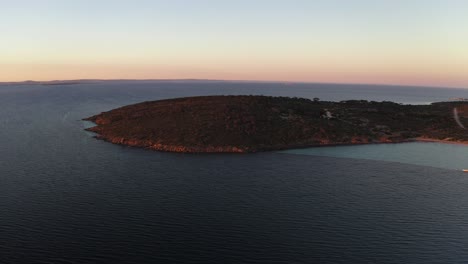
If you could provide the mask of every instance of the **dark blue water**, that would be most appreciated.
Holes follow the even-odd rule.
[[[354,94],[345,87],[291,86],[268,84],[126,84],[58,86],[0,86],[0,263],[467,263],[468,256],[468,176],[459,171],[400,163],[332,157],[275,153],[264,153],[248,155],[194,155],[162,153],[118,146],[95,140],[83,130],[84,124],[80,119],[96,113],[138,101],[203,94],[261,94],[315,97],[331,100],[351,99],[352,95],[367,99],[390,100],[401,98],[400,102],[425,102],[446,97],[468,97],[465,90],[432,90],[413,92],[398,88],[394,93],[387,89],[366,87]]]

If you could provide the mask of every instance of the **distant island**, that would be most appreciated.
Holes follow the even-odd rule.
[[[195,83],[193,82],[202,83],[246,83],[244,82],[253,83],[283,83],[285,82],[263,81],[254,81],[232,80],[201,79],[76,79],[72,80],[60,80],[40,81],[28,80],[24,81],[8,82],[0,82],[0,86],[21,85],[42,85],[44,86],[55,85],[59,86],[64,85],[91,84],[104,84],[127,83],[190,83]]]
[[[98,125],[87,130],[98,134],[96,138],[118,144],[162,151],[194,153],[213,152],[253,152],[317,146],[349,144],[394,143],[422,140],[438,140],[457,143],[468,143],[468,133],[463,124],[468,124],[468,102],[445,102],[428,105],[404,105],[387,101],[379,102],[360,100],[352,100],[337,102],[322,101],[318,98],[313,99],[261,96],[201,96],[145,102],[123,107],[99,114],[85,119]]]

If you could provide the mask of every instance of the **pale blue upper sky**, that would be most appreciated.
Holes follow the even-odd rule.
[[[468,78],[465,73],[468,68],[468,1],[456,0],[373,0],[340,1],[286,0],[210,0],[169,0],[165,1],[133,0],[18,0],[12,1],[0,0],[0,70],[5,73],[0,80],[84,78],[203,78],[308,81],[398,83],[468,86]]]

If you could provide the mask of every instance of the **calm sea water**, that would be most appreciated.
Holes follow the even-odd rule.
[[[282,153],[322,156],[350,158],[358,159],[387,161],[435,167],[461,171],[465,168],[468,168],[468,146],[462,145],[440,143],[412,142],[413,143],[390,144],[361,145],[351,146],[318,147],[314,148],[295,149],[282,151]]]
[[[95,140],[83,129],[86,125],[81,118],[127,104],[141,101],[184,96],[214,94],[257,94],[316,97],[326,100],[360,99],[397,101],[404,103],[423,103],[445,100],[451,97],[468,97],[468,90],[357,86],[226,83],[127,83],[61,86],[0,86],[0,263],[467,263],[468,256],[468,175],[456,170],[463,165],[466,149],[451,145],[425,144],[358,146],[244,155],[192,155],[155,152],[118,146]]]

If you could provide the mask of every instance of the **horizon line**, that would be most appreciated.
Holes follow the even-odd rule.
[[[181,78],[173,79],[175,78],[147,79],[124,79],[126,78],[109,79],[103,78],[89,79],[84,78],[80,79],[54,79],[41,81],[37,80],[9,81],[0,81],[0,85],[21,84],[34,84],[41,85],[53,84],[57,85],[64,84],[80,84],[77,82],[116,82],[120,81],[123,82],[127,81],[144,82],[152,82],[150,81],[159,82],[163,81],[174,82],[180,81],[187,82],[191,81],[196,82],[232,82],[255,83],[281,83],[290,85],[293,84],[313,84],[336,85],[351,85],[374,86],[408,87],[423,88],[435,88],[444,89],[448,88],[457,89],[468,89],[468,87],[460,86],[451,86],[429,85],[382,83],[375,83],[331,82],[296,81],[267,80],[246,80],[224,79],[213,79]]]

